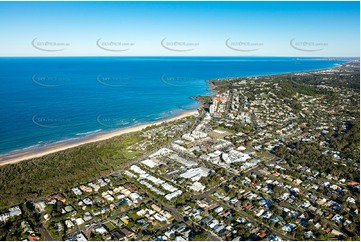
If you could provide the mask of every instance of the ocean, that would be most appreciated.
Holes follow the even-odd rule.
[[[345,61],[316,58],[213,57],[42,57],[40,58],[0,58],[0,154],[16,151],[30,149],[65,140],[78,139],[91,135],[169,118],[177,115],[186,110],[195,109],[200,105],[191,97],[210,94],[206,80],[215,79],[286,73],[313,70],[332,67]]]

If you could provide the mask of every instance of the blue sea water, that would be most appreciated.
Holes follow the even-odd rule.
[[[40,146],[64,140],[81,138],[85,136],[169,118],[178,114],[182,111],[197,108],[199,104],[190,97],[210,93],[206,80],[233,77],[251,76],[304,71],[327,68],[344,62],[340,60],[333,60],[308,58],[214,57],[67,57],[47,58],[0,58],[0,155],[13,151]]]

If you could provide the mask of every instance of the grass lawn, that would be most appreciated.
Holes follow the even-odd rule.
[[[234,132],[227,129],[220,127],[216,127],[218,128],[213,129],[213,131],[211,131],[207,134],[211,137],[215,138],[219,138],[223,139],[226,136],[234,134]],[[218,131],[220,132],[217,132]]]
[[[109,221],[105,222],[104,224],[109,231],[111,231],[117,228],[114,224]]]

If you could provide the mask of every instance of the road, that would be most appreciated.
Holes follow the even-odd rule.
[[[201,194],[193,195],[193,199],[197,199],[206,198],[213,200],[222,205],[226,207],[232,208],[226,204],[222,202],[218,201],[208,195],[218,190],[217,189],[221,186],[225,184],[231,179],[235,176],[239,176],[239,171],[227,170],[229,172],[234,176],[229,177],[225,180],[214,187],[209,189]],[[173,215],[174,219],[178,222],[184,222],[184,218],[182,214],[178,212],[174,206],[165,203],[159,200],[155,197],[148,193],[147,193],[149,197],[153,200],[158,204],[160,204],[162,208],[168,211]],[[132,162],[125,167],[117,171],[112,173],[111,175],[119,176],[123,170],[127,169],[132,165],[136,164],[148,157],[148,154]],[[205,228],[196,222],[192,222],[196,225],[200,227],[209,233],[212,239],[219,240],[223,240],[219,236],[212,231],[207,228]],[[46,230],[41,223],[40,229],[42,234],[44,235],[46,240],[54,240]],[[275,230],[270,228],[266,225],[263,226],[268,227],[270,231],[274,231],[277,235],[284,239],[290,240],[294,239],[282,234]],[[82,226],[71,232],[67,234],[67,238],[84,229],[86,226]],[[261,223],[242,211],[238,211],[243,215],[249,219],[249,221],[252,221],[256,223]],[[111,219],[112,217],[119,216],[119,213],[106,218],[98,220],[95,224],[100,224],[107,220]],[[169,224],[162,227],[161,230],[164,230],[170,227],[173,224]],[[190,129],[191,130],[200,122],[194,122]],[[159,149],[158,147],[151,152],[153,152]],[[175,137],[175,139],[179,138],[180,137]],[[166,144],[162,146],[166,146]]]
[[[43,225],[44,224],[40,224],[39,229],[40,233],[43,235],[44,235],[46,241],[57,241],[57,239],[54,239],[48,232]]]
[[[51,236],[46,229],[39,219],[38,215],[37,217],[37,212],[33,206],[32,208],[26,205],[26,208],[30,213],[34,220],[36,222],[39,229],[39,231],[45,238],[45,240],[50,241],[56,241],[56,239]],[[39,201],[41,199],[38,199],[35,201]]]
[[[271,231],[281,238],[287,240],[295,240],[294,238],[287,235],[265,224],[261,221],[256,220],[256,219],[249,215],[245,212],[239,209],[235,208],[232,207],[222,201],[220,201],[208,195],[216,191],[217,191],[220,186],[228,181],[228,179],[218,185],[217,186],[210,189],[201,194],[197,194],[192,196],[193,199],[201,199],[205,198],[209,200],[212,200],[217,203],[229,209],[231,209],[235,210],[245,217],[250,221],[254,223],[258,223],[261,224],[266,227]],[[252,170],[254,170],[257,168],[253,168],[248,170],[248,172]],[[233,177],[228,178],[233,180]]]
[[[245,217],[250,221],[254,223],[258,223],[264,225],[262,226],[266,227],[275,234],[281,238],[285,240],[289,240],[293,241],[295,240],[294,238],[284,234],[285,233],[280,232],[274,228],[272,228],[261,221],[256,220],[255,218],[249,215],[245,212],[239,209],[236,209],[231,207],[227,204],[226,204],[222,201],[217,200],[210,196],[208,196],[208,198],[216,202],[229,209],[233,209],[240,213],[241,215]]]

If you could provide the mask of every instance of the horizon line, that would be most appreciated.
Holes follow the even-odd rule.
[[[267,55],[263,56],[234,56],[224,55],[196,56],[175,56],[163,55],[150,56],[152,55],[146,56],[148,55],[140,56],[90,56],[92,55],[87,56],[83,56],[81,55],[77,56],[73,55],[75,56],[0,56],[0,58],[65,58],[70,58],[72,57],[77,58],[82,57],[80,58],[87,57],[100,57],[98,58],[105,57],[134,57],[153,57],[151,58],[158,57],[189,57],[193,58],[202,57],[223,57],[236,58],[245,57],[250,58],[248,57],[259,58],[267,57],[278,58],[360,58],[360,56],[270,56]]]

